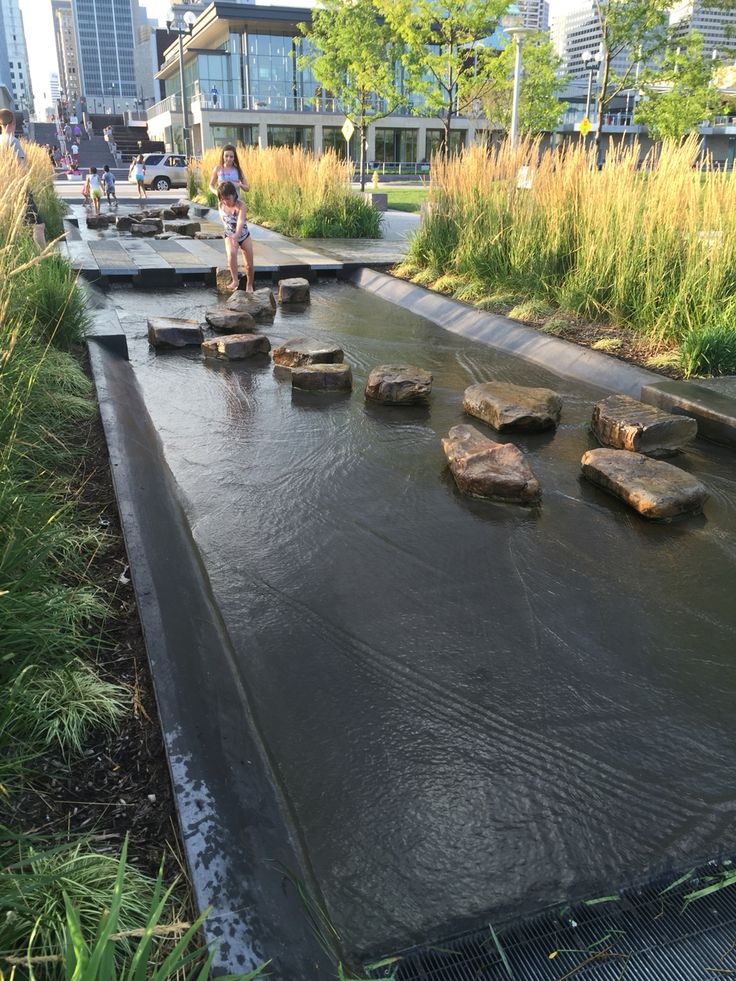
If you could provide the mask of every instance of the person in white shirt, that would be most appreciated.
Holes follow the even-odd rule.
[[[27,161],[25,153],[19,141],[15,135],[15,117],[12,111],[8,109],[1,109],[0,114],[0,147],[6,146],[15,153],[23,169],[27,170]],[[41,249],[46,248],[45,226],[42,220],[30,189],[26,193],[26,211],[25,222],[32,227],[34,239]]]

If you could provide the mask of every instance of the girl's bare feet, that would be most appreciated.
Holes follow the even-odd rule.
[[[233,281],[228,284],[224,289],[229,290],[233,291],[238,289],[239,285],[238,283]]]

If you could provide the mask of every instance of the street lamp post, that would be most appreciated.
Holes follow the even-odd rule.
[[[519,106],[522,60],[522,46],[525,39],[535,33],[534,29],[520,26],[508,28],[507,32],[515,45],[515,62],[512,113],[510,136],[511,146],[516,147],[518,140],[519,118]]]
[[[599,58],[588,50],[582,53],[581,59],[589,74],[588,81],[586,101],[585,118],[589,119],[591,106],[593,81],[594,73],[599,62]]]
[[[184,26],[178,23],[175,11],[170,8],[167,18],[167,28],[170,33],[175,31],[178,36],[179,70],[180,88],[182,104],[183,126],[182,136],[184,145],[184,152],[187,158],[192,155],[192,150],[189,132],[189,109],[185,95],[184,66],[184,58],[183,35],[192,33],[192,26],[196,19],[196,15],[188,10],[183,17]]]
[[[116,115],[115,98],[115,92],[116,84],[113,80],[110,84],[112,96],[112,104],[113,116]]]

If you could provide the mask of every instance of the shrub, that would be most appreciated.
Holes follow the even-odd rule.
[[[723,375],[736,374],[736,328],[722,324],[710,326],[699,330],[692,330],[682,339],[680,351],[681,366],[686,378],[698,375]]]

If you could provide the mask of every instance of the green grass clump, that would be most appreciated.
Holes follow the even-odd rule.
[[[605,352],[613,352],[621,350],[623,346],[623,341],[619,338],[605,337],[597,340],[591,345],[592,349]]]
[[[510,318],[532,323],[537,323],[552,314],[553,307],[545,300],[538,298],[532,298],[517,305],[510,310],[508,315]]]
[[[691,331],[682,338],[680,353],[682,370],[686,377],[701,375],[725,375],[736,374],[736,327],[722,324]]]

